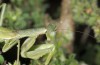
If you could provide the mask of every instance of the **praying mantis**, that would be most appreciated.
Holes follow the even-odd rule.
[[[47,35],[47,39],[48,38],[47,31],[47,29],[45,28],[31,29],[24,30],[20,30],[16,31],[18,30],[13,30],[3,27],[2,26],[2,22],[3,20],[0,21],[1,22],[0,29],[0,40],[4,41],[5,43],[2,49],[2,52],[6,52],[10,49],[15,45],[17,44],[18,49],[17,52],[17,59],[14,64],[15,65],[20,65],[19,58],[20,52],[21,54],[21,56],[25,58],[36,59],[34,60],[38,59],[43,56],[47,54],[48,54],[47,58],[45,62],[45,65],[49,65],[48,64],[55,50],[55,48],[54,44],[48,43],[43,44],[39,45],[34,49],[30,49],[33,48],[36,38],[40,35],[45,34]],[[28,37],[24,42],[21,47],[21,49],[20,48],[20,40],[19,39],[24,37]],[[3,4],[3,8],[4,8],[6,4]],[[3,16],[2,14],[1,19],[3,19],[2,16]],[[19,51],[21,50],[21,52]],[[3,11],[4,13],[4,10]]]

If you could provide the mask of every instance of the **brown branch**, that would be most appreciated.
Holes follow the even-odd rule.
[[[57,28],[57,32],[58,34],[62,34],[64,37],[65,35],[64,39],[66,37],[68,40],[68,43],[67,41],[65,45],[64,45],[67,49],[68,54],[69,53],[73,52],[72,43],[74,39],[74,23],[72,19],[71,6],[71,0],[62,0],[62,7],[61,12],[60,21]],[[68,39],[68,38],[69,38],[70,39]]]

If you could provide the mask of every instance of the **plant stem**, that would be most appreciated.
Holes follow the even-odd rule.
[[[2,26],[3,19],[6,6],[5,2],[2,6],[2,8],[0,20],[0,26]]]

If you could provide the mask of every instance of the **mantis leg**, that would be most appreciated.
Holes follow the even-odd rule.
[[[20,50],[20,41],[19,40],[11,39],[9,40],[5,40],[5,45],[3,47],[2,51],[5,52],[9,50],[11,48],[16,44],[18,43],[17,48],[18,46],[17,51],[17,62],[16,60],[14,64],[16,65],[20,65],[19,58],[19,56],[20,52],[19,54]]]
[[[33,36],[35,37],[30,37],[27,39],[25,41],[21,47],[21,55],[22,57],[27,58],[26,52],[33,46],[37,37],[38,36]]]
[[[5,40],[5,43],[2,49],[3,52],[5,52],[12,48],[16,43],[17,45],[18,40],[12,39],[8,40]]]
[[[5,2],[3,5],[2,3],[2,7],[1,5],[2,9],[0,19],[0,26],[2,26],[4,14],[6,6]]]
[[[55,50],[55,46],[53,44],[52,49],[47,58],[45,62],[45,65],[49,65],[47,64],[49,63],[51,59],[54,54]]]
[[[20,65],[19,57],[20,55],[20,41],[18,39],[17,51],[17,59],[16,64],[19,65]]]
[[[37,37],[38,36],[34,37],[31,37],[26,40],[23,44],[21,48],[21,56],[25,58],[36,59],[34,60],[38,59],[43,56],[47,54],[48,53],[50,53],[48,57],[47,58],[47,62],[46,60],[45,65],[47,65],[49,62],[51,58],[53,53],[54,53],[54,45],[52,44],[43,44],[39,45],[36,49],[29,51],[29,50],[34,44]]]

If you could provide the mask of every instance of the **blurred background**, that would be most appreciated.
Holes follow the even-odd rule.
[[[57,33],[55,37],[52,38],[52,43],[54,43],[57,48],[55,53],[52,59],[51,60],[49,65],[100,65],[100,26],[100,0],[0,0],[0,4],[5,3],[7,4],[6,9],[4,15],[3,26],[8,28],[18,30],[22,29],[37,28],[46,27],[49,31],[53,31]],[[15,53],[16,47],[13,47],[12,49],[5,53],[1,53],[1,54],[4,59],[4,61],[13,63],[16,58],[16,53],[17,55],[16,51]],[[22,58],[21,56],[21,62],[22,64],[31,65],[42,65],[43,61],[40,60],[36,61],[28,59]],[[40,40],[37,41],[45,41],[43,40],[47,38],[44,38],[44,37]],[[24,38],[20,40],[22,41],[25,40]],[[0,45],[0,48],[2,48],[2,45]],[[2,61],[2,58],[0,57],[1,58],[0,60]],[[35,43],[38,44],[38,42]],[[50,29],[52,30],[49,30]]]

